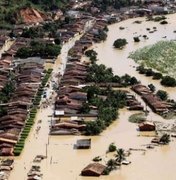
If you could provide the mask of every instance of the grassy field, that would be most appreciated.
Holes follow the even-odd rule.
[[[153,45],[147,46],[143,48],[131,53],[129,57],[133,59],[138,63],[156,70],[160,72],[168,75],[172,77],[176,78],[176,65],[175,67],[176,61],[176,42],[174,41],[160,41]]]

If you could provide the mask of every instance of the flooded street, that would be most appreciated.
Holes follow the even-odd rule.
[[[80,176],[81,170],[90,163],[93,158],[97,156],[101,156],[103,165],[107,162],[109,156],[106,152],[110,143],[114,142],[118,148],[124,148],[125,150],[132,148],[146,149],[145,145],[150,143],[153,137],[147,137],[137,131],[137,124],[129,123],[127,118],[135,112],[124,109],[119,110],[120,115],[118,119],[102,133],[98,136],[91,137],[91,149],[85,150],[78,150],[73,148],[77,139],[84,138],[79,136],[49,136],[49,140],[48,137],[49,127],[51,116],[53,112],[52,107],[45,109],[39,110],[36,121],[42,119],[41,128],[38,135],[35,134],[35,130],[38,125],[36,122],[26,142],[25,148],[20,157],[16,159],[14,169],[11,174],[10,180],[23,180],[27,178],[27,173],[32,165],[35,155],[40,154],[45,155],[47,149],[47,159],[44,159],[40,164],[44,180],[128,180],[175,180],[176,178],[175,172],[176,162],[176,140],[173,138],[169,145],[156,147],[145,152],[141,151],[131,151],[132,153],[128,158],[132,163],[128,166],[123,166],[118,170],[112,171],[109,176],[93,177],[94,178]],[[132,24],[137,19],[131,19],[109,26],[108,37],[106,41],[99,44],[94,45],[95,50],[98,54],[99,63],[105,64],[108,67],[112,67],[115,74],[122,75],[127,74],[134,76],[146,85],[153,83],[157,89],[167,90],[171,98],[176,98],[175,88],[165,88],[160,85],[159,81],[155,81],[150,78],[138,74],[135,69],[136,63],[132,60],[127,58],[130,52],[163,39],[162,37],[167,36],[165,39],[176,39],[176,34],[172,33],[176,28],[176,15],[169,15],[168,20],[169,24],[165,25],[161,25],[157,22],[153,22],[145,21],[145,18],[137,18],[143,22],[140,24]],[[73,43],[63,48],[62,53],[54,66],[54,73],[62,72],[65,67],[66,53]],[[112,47],[113,43],[118,38],[127,38],[128,43],[124,50],[117,50]],[[158,121],[167,121],[171,122],[175,120],[164,120],[159,116],[151,112],[149,115],[149,120]],[[137,43],[133,43],[133,37],[139,35],[146,35],[150,38],[146,41],[141,37],[141,42]],[[157,31],[153,33],[149,33],[145,28],[152,28],[157,26]],[[123,30],[119,30],[120,25],[126,28]]]

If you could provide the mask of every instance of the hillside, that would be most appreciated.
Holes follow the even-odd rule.
[[[1,0],[0,3],[0,28],[10,28],[12,24],[26,23],[30,23],[34,21],[35,22],[40,22],[48,18],[47,16],[47,12],[49,12],[53,10],[61,9],[65,9],[68,3],[68,0],[22,0]]]
[[[42,22],[47,19],[49,18],[46,14],[38,10],[31,8],[25,8],[21,9],[18,13],[18,16],[22,18],[23,23],[33,23]]]

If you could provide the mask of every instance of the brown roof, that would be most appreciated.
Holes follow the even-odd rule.
[[[100,176],[103,172],[105,169],[107,167],[99,163],[92,163],[90,164],[83,169],[81,173],[83,176]]]

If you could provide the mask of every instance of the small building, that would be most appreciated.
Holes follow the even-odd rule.
[[[158,137],[156,137],[152,139],[151,142],[152,143],[154,143],[159,144],[160,142],[160,138]]]
[[[90,164],[83,169],[81,173],[82,176],[98,176],[102,175],[102,174],[104,171],[106,167],[106,166],[103,165],[99,163],[92,163]]]
[[[77,139],[76,148],[79,149],[90,149],[91,147],[91,139],[79,139],[78,141]]]
[[[144,123],[140,123],[139,126],[139,131],[155,131],[155,127],[156,128],[154,123],[152,122],[142,122]]]

